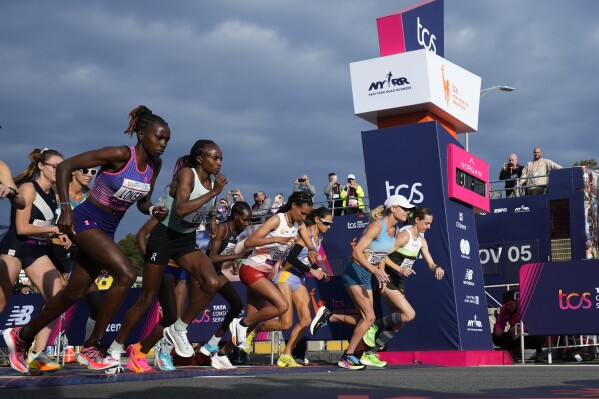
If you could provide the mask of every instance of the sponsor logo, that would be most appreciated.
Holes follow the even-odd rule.
[[[514,212],[517,213],[519,213],[530,212],[530,208],[523,205],[521,207],[515,208]]]
[[[365,222],[361,220],[357,220],[356,222],[347,222],[347,228],[350,229],[362,229],[368,226],[368,222]]]
[[[462,223],[464,219],[464,214],[461,212],[459,212],[458,215],[458,220],[456,223],[456,227],[463,230],[467,230],[467,226]]]
[[[469,255],[470,253],[470,245],[469,241],[465,239],[461,239],[460,241],[460,245],[461,257],[465,259],[470,259]]]
[[[424,196],[418,187],[422,187],[422,183],[417,182],[411,185],[404,184],[400,184],[396,186],[390,185],[389,181],[385,181],[385,187],[387,198],[393,195],[403,195],[407,198],[409,203],[416,204],[421,204],[424,200]],[[409,195],[400,191],[408,189],[410,190]]]
[[[455,85],[451,84],[449,79],[445,77],[445,67],[444,63],[441,67],[441,75],[443,86],[444,93],[444,97],[447,107],[451,105],[459,108],[466,112],[470,108],[470,104],[462,98],[459,94],[459,88]],[[476,175],[481,172],[469,164],[474,163],[474,159],[472,157],[468,164],[461,162],[462,168],[467,171],[471,171]]]
[[[507,213],[507,208],[498,208],[494,209],[494,211],[495,214],[500,213]]]
[[[466,269],[464,278],[463,283],[465,285],[473,286],[476,284],[472,281],[473,279],[473,269]]]
[[[432,35],[429,30],[422,25],[419,17],[417,17],[417,39],[419,44],[424,48],[436,54],[436,43],[435,45],[436,37],[433,33]]]
[[[106,332],[116,332],[120,331],[121,327],[121,323],[112,323],[108,325],[106,329]]]
[[[464,303],[475,304],[473,305],[478,305],[480,304],[479,300],[479,296],[467,295],[466,296],[464,300]]]
[[[467,321],[467,331],[483,332],[483,329],[482,323],[479,319],[478,321],[476,314],[475,314],[473,318]]]
[[[34,309],[33,305],[26,305],[20,306],[16,305],[18,306],[14,306],[6,322],[6,327],[18,326],[27,324],[31,320]]]
[[[460,222],[463,222],[464,216],[462,212],[459,212],[458,214],[458,218]]]
[[[387,75],[385,80],[372,82],[368,90],[370,92],[375,91],[375,93],[369,93],[369,95],[382,94],[386,93],[390,93],[401,90],[406,90],[411,88],[411,86],[403,87],[401,86],[410,85],[410,82],[404,77],[395,78],[391,70]],[[385,91],[385,84],[387,88]]]

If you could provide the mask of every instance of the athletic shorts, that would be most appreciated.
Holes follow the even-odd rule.
[[[177,259],[192,252],[201,251],[196,242],[196,231],[188,233],[180,233],[168,228],[159,222],[152,230],[149,236],[146,248],[145,263],[160,265],[167,265],[170,259],[177,261]]]
[[[405,295],[404,288],[404,279],[394,272],[388,271],[386,270],[390,280],[387,284],[385,289],[390,290],[395,290],[400,292]],[[375,276],[373,275],[371,280],[372,284],[372,288],[375,292],[379,292],[379,283]]]
[[[99,228],[107,234],[114,240],[116,230],[123,216],[121,215],[108,214],[98,207],[89,201],[85,201],[73,210],[74,224],[74,229],[76,233],[81,233],[90,229]]]
[[[71,262],[74,258],[77,248],[74,244],[68,249],[67,249],[62,245],[54,243],[49,243],[47,250],[47,254],[50,259],[61,274],[67,274],[71,272]]]
[[[306,284],[305,283],[305,277],[301,277],[289,272],[290,271],[282,270],[276,274],[274,281],[275,284],[280,283],[284,283],[288,284],[291,288],[292,292],[293,292],[302,285]]]
[[[1,254],[12,256],[19,259],[23,269],[27,268],[29,266],[39,258],[47,255],[47,245],[45,241],[39,241],[31,239],[24,240],[20,240],[13,234],[9,231],[4,238],[1,244],[2,249]]]
[[[342,276],[343,287],[358,285],[363,286],[365,289],[370,290],[372,289],[371,280],[373,274],[369,271],[360,265],[352,261],[346,266],[346,267]]]
[[[240,280],[244,285],[249,286],[253,284],[259,280],[264,278],[268,279],[269,272],[264,272],[256,269],[251,266],[244,264],[242,264],[239,270],[239,276]]]
[[[182,268],[177,266],[178,267],[170,266],[170,265],[165,269],[164,274],[169,274],[173,275],[175,281],[178,281],[187,280],[187,278],[188,274],[186,270]]]

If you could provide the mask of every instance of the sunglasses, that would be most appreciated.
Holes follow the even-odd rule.
[[[83,168],[80,170],[83,175],[92,174],[90,175],[95,176],[96,175],[98,171],[96,169],[90,168]]]
[[[327,221],[319,218],[319,219],[323,225],[328,226],[330,226],[334,223],[331,221]]]

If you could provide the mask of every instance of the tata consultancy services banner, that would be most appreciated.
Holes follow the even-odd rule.
[[[522,319],[528,328],[529,333],[535,335],[562,335],[595,334],[599,331],[599,260],[576,261],[547,263],[532,263],[523,265],[520,270],[520,306]]]

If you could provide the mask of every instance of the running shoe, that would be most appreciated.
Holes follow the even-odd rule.
[[[169,343],[174,346],[177,354],[182,357],[191,357],[195,354],[194,350],[187,337],[187,331],[179,331],[175,329],[173,325],[172,325],[164,329],[163,334],[165,340]]]
[[[365,366],[361,364],[359,360],[353,355],[351,355],[343,354],[338,363],[338,366],[349,369],[354,370],[360,370],[365,368]]]
[[[173,363],[173,359],[170,353],[163,353],[160,351],[156,351],[155,349],[155,358],[157,365],[158,366],[160,370],[167,371],[171,371],[176,370],[176,368]]]
[[[254,340],[256,332],[254,330],[248,334],[246,340],[246,342],[247,348],[243,350],[247,353],[250,353],[252,349],[253,340]]]
[[[17,371],[26,374],[30,372],[30,367],[28,361],[28,352],[31,345],[26,342],[20,337],[19,333],[22,327],[17,327],[10,329],[3,330],[3,337],[9,350],[9,360],[12,368]]]
[[[318,330],[322,327],[327,325],[329,319],[332,314],[327,308],[323,306],[323,307],[319,308],[317,312],[310,325],[310,332],[312,335],[316,334]]]
[[[216,369],[236,369],[237,367],[233,365],[232,364],[229,359],[227,355],[219,355],[218,352],[211,357],[211,366]]]
[[[284,354],[280,355],[277,361],[277,365],[282,368],[287,367],[293,368],[294,367],[303,367],[301,364],[297,363],[293,357],[294,356],[288,355]]]
[[[376,335],[378,331],[378,327],[374,324],[370,326],[370,327],[367,331],[363,337],[363,340],[366,345],[370,347],[375,347],[376,345]]]
[[[244,350],[247,349],[247,331],[248,327],[241,326],[240,322],[243,318],[236,318],[230,323],[229,328],[231,332],[232,337],[231,339],[233,344],[239,348]]]
[[[205,345],[200,348],[200,352],[204,355],[208,357],[212,357],[214,355],[219,351],[219,347],[217,346],[212,346],[207,343]]]
[[[35,355],[32,350],[28,355],[28,361],[30,368],[35,369],[42,371],[47,371],[52,372],[57,371],[61,369],[61,367],[58,363],[53,360],[49,358],[45,351],[41,351]]]
[[[128,346],[126,352],[127,355],[130,359],[127,365],[128,369],[139,373],[153,371],[154,369],[148,365],[147,360],[147,354],[141,353],[141,347],[140,343],[136,343]]]
[[[82,349],[77,358],[78,364],[84,365],[93,370],[104,370],[120,366],[120,360],[113,358],[103,346],[98,343],[96,343]]]
[[[379,355],[375,353],[370,353],[364,352],[360,359],[360,363],[366,366],[381,367],[381,368],[386,366],[388,362],[382,361],[381,362]]]

